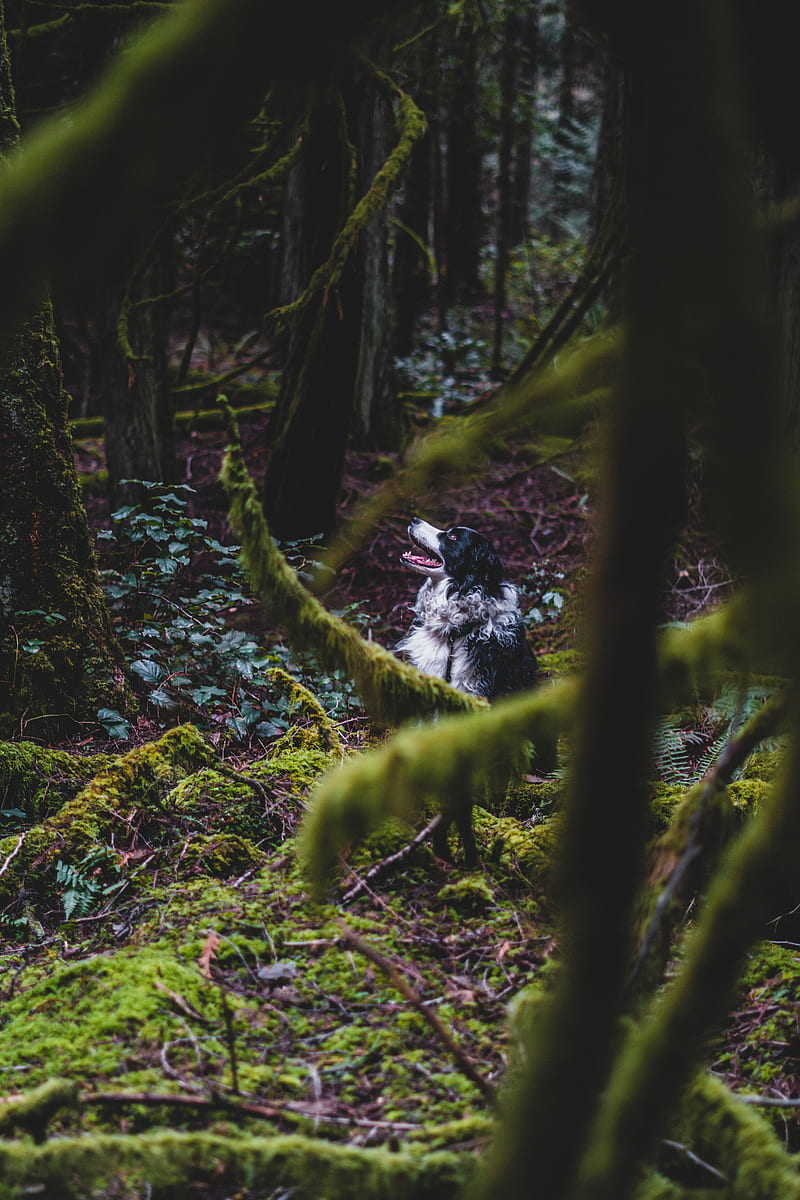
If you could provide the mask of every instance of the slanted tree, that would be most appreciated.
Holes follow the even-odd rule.
[[[115,707],[125,694],[121,654],[112,630],[98,576],[93,546],[73,464],[59,354],[49,300],[44,302],[33,316],[6,335],[0,343],[0,665],[0,721],[13,727],[22,721],[92,718],[100,707]],[[16,143],[19,134],[7,50],[3,8],[0,2],[0,158]]]

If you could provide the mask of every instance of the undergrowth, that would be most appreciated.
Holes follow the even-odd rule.
[[[150,710],[163,727],[188,717],[200,726],[223,731],[237,741],[270,740],[287,730],[292,698],[269,682],[269,672],[279,667],[308,685],[313,679],[313,689],[329,716],[342,721],[360,711],[358,700],[343,672],[322,670],[311,654],[296,655],[279,641],[266,649],[244,629],[237,627],[254,601],[248,592],[235,544],[224,544],[210,534],[207,520],[191,514],[192,487],[137,481],[146,491],[142,503],[124,506],[111,514],[111,529],[99,532],[105,551],[101,575],[120,641]],[[313,541],[285,544],[284,549],[300,577],[317,567],[313,556],[318,550]],[[127,719],[115,710],[101,709],[97,717],[110,736],[125,739],[131,730]]]

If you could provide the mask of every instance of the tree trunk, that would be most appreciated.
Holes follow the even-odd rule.
[[[311,300],[302,310],[293,330],[276,410],[269,431],[269,455],[263,493],[265,510],[273,533],[283,539],[292,540],[332,531],[336,522],[336,504],[352,412],[362,307],[351,255],[333,292]],[[320,105],[309,123],[303,160],[292,170],[287,196],[286,227],[291,228],[295,237],[287,242],[286,287],[302,278],[304,287],[314,270],[325,261],[349,204],[349,157],[346,150],[341,107],[332,99]]]
[[[512,164],[514,140],[514,117],[519,68],[520,19],[512,8],[508,8],[503,25],[500,71],[500,110],[499,114],[500,136],[496,185],[497,201],[495,270],[493,304],[493,343],[490,374],[493,379],[503,378],[502,353],[506,300],[506,287],[510,258],[513,218]]]
[[[357,257],[361,288],[361,322],[354,402],[353,440],[358,447],[388,451],[399,449],[403,436],[403,422],[392,381],[393,337],[388,252],[388,220],[386,210],[382,209],[359,235]],[[360,192],[365,192],[389,154],[389,123],[385,102],[377,95],[368,95],[361,101],[359,117],[361,147]]]
[[[166,291],[163,254],[157,249],[142,270],[134,272],[127,284],[118,283],[99,310],[96,325],[98,340],[95,359],[98,386],[102,396],[106,454],[112,508],[142,500],[142,489],[122,480],[174,481],[177,476],[172,404],[167,366],[166,345],[167,329],[162,306],[147,302]]]
[[[537,108],[537,96],[539,65],[539,28],[540,0],[529,0],[519,18],[521,43],[518,81],[517,114],[514,130],[514,173],[512,182],[511,235],[511,246],[518,246],[527,242],[530,232],[530,214],[534,136]]]
[[[100,707],[115,707],[125,699],[125,686],[121,653],[114,637],[100,585],[93,546],[73,464],[59,354],[50,303],[44,303],[34,317],[3,338],[0,347],[0,724],[10,733],[23,722],[37,721],[37,734],[69,717],[79,720],[94,717]],[[0,156],[15,143],[18,133],[6,46],[3,8],[0,0]]]
[[[444,308],[473,300],[482,292],[480,277],[482,170],[482,157],[477,125],[478,93],[477,64],[478,32],[465,24],[456,46],[455,76],[447,126],[446,167],[446,200],[444,238],[445,270],[442,288]]]
[[[408,356],[413,350],[413,338],[416,321],[431,297],[432,275],[430,257],[439,262],[435,246],[426,254],[435,232],[435,199],[434,192],[438,136],[437,98],[438,74],[436,69],[438,41],[432,33],[424,42],[415,66],[413,92],[421,108],[429,114],[429,130],[414,147],[404,182],[402,200],[399,210],[399,226],[396,233],[392,277],[394,298],[395,342],[396,353],[402,357]]]
[[[774,306],[781,351],[781,379],[786,422],[796,435],[800,425],[800,235],[795,224],[783,229],[775,239],[772,258]],[[800,189],[800,163],[788,156],[775,170],[774,189],[777,203],[797,196]]]
[[[541,222],[541,228],[552,240],[558,242],[564,240],[568,233],[568,219],[574,204],[574,167],[575,80],[577,61],[577,33],[571,8],[567,4],[564,15],[564,25],[559,46],[560,74],[558,97],[558,118],[554,137],[555,151],[550,204],[546,219]]]

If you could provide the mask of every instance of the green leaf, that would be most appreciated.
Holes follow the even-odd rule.
[[[105,708],[101,708],[97,713],[97,717],[100,723],[109,735],[114,738],[127,739],[130,733],[130,722],[116,710]]]
[[[131,670],[140,676],[148,685],[155,685],[163,678],[166,673],[164,668],[158,663],[150,659],[139,659],[131,663]]]

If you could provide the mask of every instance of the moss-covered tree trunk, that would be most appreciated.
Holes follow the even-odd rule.
[[[124,688],[121,654],[116,644],[101,591],[91,539],[72,460],[58,346],[49,302],[45,302],[31,319],[0,339],[0,723],[16,728],[22,720],[93,717],[99,707],[118,704]],[[3,10],[0,2],[0,156],[17,141],[18,132],[8,60]]]

